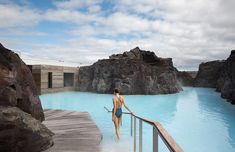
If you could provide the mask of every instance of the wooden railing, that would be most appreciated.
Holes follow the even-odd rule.
[[[133,128],[134,130],[134,144],[133,151],[136,152],[137,147],[136,130],[137,126],[136,125],[136,121],[138,118],[139,122],[139,152],[142,152],[143,150],[143,132],[142,134],[143,126],[143,122],[148,124],[152,126],[153,128],[153,152],[158,152],[158,139],[159,135],[160,137],[170,152],[183,152],[183,150],[181,148],[170,135],[163,127],[159,122],[155,122],[141,117],[134,114],[133,113],[123,112],[123,114],[127,114],[131,116],[131,129],[130,127],[131,137],[133,134]],[[113,112],[108,109],[109,108],[104,107],[108,112]],[[134,127],[133,124],[133,117],[134,119]]]

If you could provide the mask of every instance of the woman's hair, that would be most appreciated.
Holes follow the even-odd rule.
[[[117,88],[115,88],[114,91],[114,93],[120,93],[120,90]]]

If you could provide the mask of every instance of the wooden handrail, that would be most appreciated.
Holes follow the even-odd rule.
[[[155,122],[154,125],[157,129],[159,133],[160,136],[164,142],[168,147],[171,151],[176,152],[183,152],[183,150],[181,148],[175,141],[171,136],[163,127],[159,122]]]
[[[168,149],[172,152],[183,152],[182,148],[179,146],[171,136],[163,127],[159,122],[155,122],[141,117],[134,114],[135,113],[123,112],[123,114],[129,114],[140,120],[142,120],[142,121],[151,125],[156,128],[159,135],[163,141],[166,145]],[[103,107],[109,112],[113,112],[111,111],[106,107]]]
[[[143,118],[132,113],[128,113],[131,114],[135,117],[155,127],[157,130],[160,136],[169,149],[170,150],[174,152],[183,152],[183,150],[181,148],[175,141],[171,136],[163,127],[159,122],[156,122]]]

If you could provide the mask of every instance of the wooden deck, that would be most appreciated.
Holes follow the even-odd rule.
[[[46,120],[42,123],[44,124],[55,134],[53,138],[55,143],[54,146],[44,152],[97,152],[101,151],[100,148],[100,143],[102,139],[102,135],[101,135],[100,131],[87,112],[68,111],[62,110],[50,110],[46,109],[45,111],[44,109],[45,118]]]

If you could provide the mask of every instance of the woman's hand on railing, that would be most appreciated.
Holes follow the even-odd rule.
[[[131,111],[129,111],[131,115],[133,115],[135,114]]]

